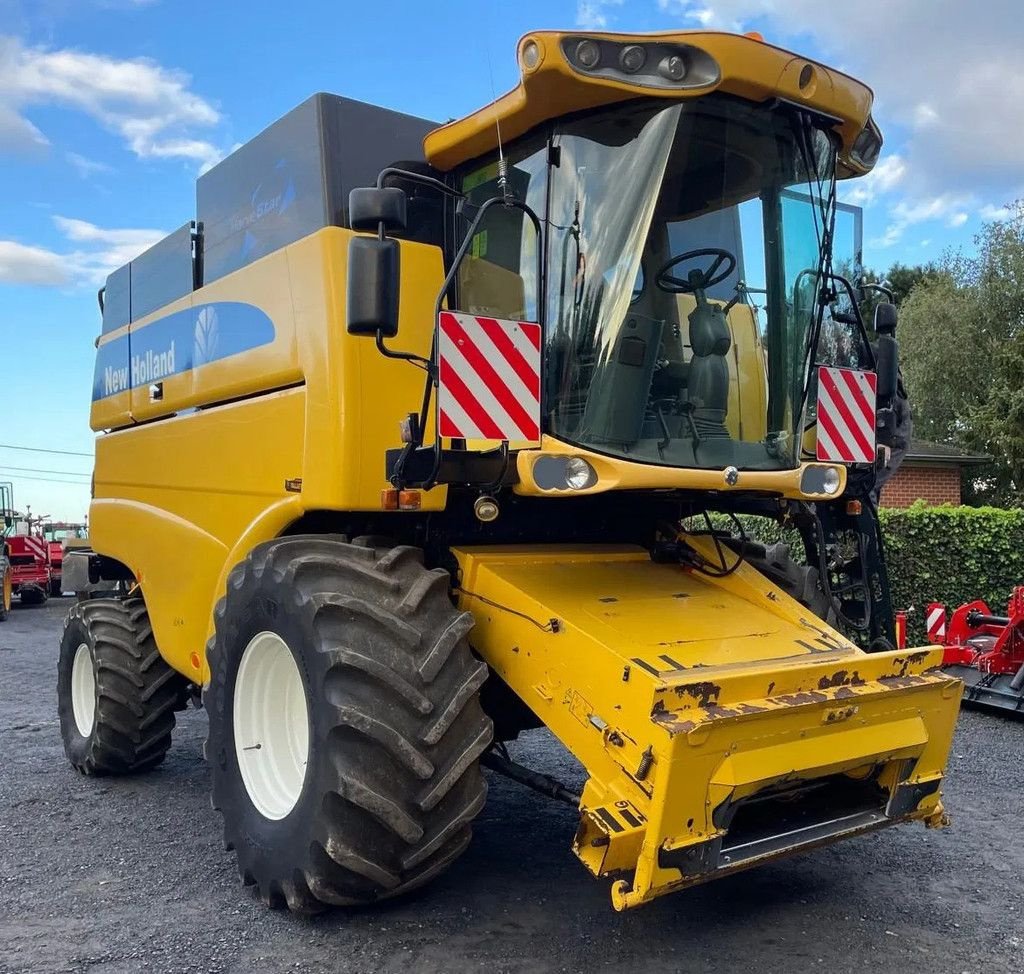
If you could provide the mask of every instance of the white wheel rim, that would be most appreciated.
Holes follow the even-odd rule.
[[[72,665],[71,690],[73,714],[78,731],[82,737],[87,738],[91,735],[94,726],[96,705],[96,684],[91,653],[88,645],[83,642],[77,647]]]
[[[285,641],[276,633],[265,631],[253,636],[243,653],[236,678],[233,707],[233,723],[236,757],[243,782],[252,803],[263,816],[271,820],[280,820],[291,812],[298,800],[304,783],[309,747],[309,724],[305,689],[295,658]]]

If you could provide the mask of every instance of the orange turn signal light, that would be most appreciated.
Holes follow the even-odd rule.
[[[417,490],[400,490],[393,488],[381,490],[381,510],[418,510],[421,505],[421,492]]]
[[[859,500],[852,499],[847,501],[846,506],[846,513],[851,516],[856,516],[862,514],[862,502]]]

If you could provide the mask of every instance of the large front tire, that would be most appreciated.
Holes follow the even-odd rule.
[[[189,683],[163,660],[157,649],[144,602],[139,597],[123,600],[106,598],[76,604],[67,615],[58,661],[58,707],[61,732],[67,757],[74,767],[86,775],[129,774],[149,770],[162,762],[170,746],[175,712],[183,705]]]
[[[477,699],[488,668],[473,657],[466,640],[473,619],[451,605],[447,572],[423,568],[421,552],[411,547],[377,548],[327,536],[295,536],[259,545],[230,575],[225,598],[218,605],[210,651],[211,683],[204,697],[211,727],[207,748],[215,806],[223,813],[226,845],[236,851],[240,874],[267,904],[310,914],[331,905],[367,903],[409,891],[441,873],[466,847],[486,793],[478,758],[491,742],[492,728]]]

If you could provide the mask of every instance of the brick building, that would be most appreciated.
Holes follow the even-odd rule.
[[[961,472],[964,467],[977,466],[988,461],[988,457],[964,452],[955,447],[923,441],[913,440],[899,472],[883,487],[879,506],[894,508],[908,507],[919,499],[931,505],[949,504],[956,505],[961,504]]]

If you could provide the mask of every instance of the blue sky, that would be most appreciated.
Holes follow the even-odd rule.
[[[440,121],[469,112],[516,82],[515,41],[531,28],[576,27],[628,30],[710,27],[759,29],[767,38],[860,76],[876,90],[876,115],[887,137],[882,160],[872,176],[844,189],[847,197],[865,206],[865,262],[876,269],[934,258],[945,248],[968,245],[981,222],[1024,191],[1024,73],[1018,59],[1024,44],[1024,21],[1007,0],[966,5],[960,0],[868,0],[830,8],[819,0],[520,0],[449,0],[441,5],[399,0],[384,5],[320,0],[247,0],[0,0],[0,445],[0,481],[14,480],[16,500],[37,512],[79,518],[87,511],[89,457],[13,451],[10,445],[89,453],[92,442],[87,420],[94,340],[99,324],[95,293],[106,273],[193,216],[196,174],[312,93],[324,89]]]

